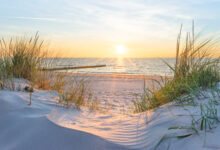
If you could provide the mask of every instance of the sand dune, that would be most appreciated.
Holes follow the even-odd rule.
[[[33,98],[32,105],[28,107],[27,103],[29,96],[26,92],[22,92],[0,91],[0,149],[12,150],[35,149],[54,149],[97,150],[104,150],[113,149],[117,150],[124,149],[151,150],[168,131],[169,127],[178,125],[187,126],[191,124],[191,118],[189,115],[189,111],[192,113],[199,113],[199,107],[186,106],[184,107],[173,106],[170,104],[165,105],[154,111],[148,111],[145,113],[136,114],[128,113],[120,113],[119,109],[114,109],[107,113],[92,112],[85,108],[80,111],[72,108],[67,109],[57,105],[57,96],[55,92],[35,90],[32,97]],[[132,97],[127,96],[126,93],[136,90],[141,90],[142,80],[133,79],[111,78],[107,79],[99,78],[95,81],[97,88],[93,88],[98,93],[99,91],[102,100],[108,100],[114,102],[115,106],[126,105],[126,101],[131,100]],[[158,149],[163,150],[171,143],[170,150],[177,150],[175,149],[183,150],[219,149],[220,145],[217,138],[220,137],[220,129],[218,125],[212,132],[207,132],[206,137],[207,143],[204,147],[204,133],[202,130],[197,136],[196,134],[184,139],[171,139],[164,142]],[[111,88],[113,83],[115,88],[108,94],[116,97],[109,97],[107,93]],[[180,131],[176,134],[184,134],[192,132],[190,131]],[[123,96],[115,94],[118,90]],[[219,104],[216,109],[220,110]],[[206,102],[205,98],[202,102]]]
[[[6,92],[0,91],[0,107],[1,105],[0,114],[0,149],[9,150],[23,150],[27,149],[38,150],[48,149],[59,150],[63,149],[70,150],[89,150],[110,149],[108,150],[119,149],[126,149],[121,146],[115,144],[97,136],[81,131],[67,128],[60,126],[52,122],[47,118],[47,114],[50,113],[49,107],[39,107],[43,104],[33,104],[31,107],[27,106],[27,102],[19,95],[26,94],[24,93],[10,92]]]

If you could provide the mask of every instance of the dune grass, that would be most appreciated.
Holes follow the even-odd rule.
[[[191,124],[183,126],[173,126],[169,127],[167,133],[162,136],[162,137],[155,146],[154,148],[155,150],[162,146],[163,148],[167,146],[162,145],[162,143],[166,143],[164,142],[168,140],[170,141],[168,144],[166,149],[170,149],[169,148],[172,143],[171,144],[171,139],[175,139],[173,138],[179,139],[186,138],[193,135],[199,135],[203,134],[203,146],[206,146],[206,134],[217,127],[220,121],[218,115],[218,111],[217,107],[220,103],[219,98],[220,98],[219,93],[219,89],[211,88],[211,89],[204,91],[203,92],[210,96],[204,98],[208,101],[204,101],[199,104],[199,108],[200,108],[198,112],[191,113],[191,112],[188,108],[183,105],[182,106],[186,112],[187,113],[183,115],[191,117]],[[185,131],[186,132],[181,132],[181,131]],[[196,105],[192,105],[191,106],[195,106]],[[169,131],[174,130],[171,132]],[[190,105],[188,105],[186,106],[190,106]]]
[[[138,98],[134,101],[135,111],[140,112],[147,110],[156,108],[162,105],[173,101],[177,103],[193,103],[193,99],[192,95],[194,96],[200,94],[201,88],[211,88],[216,86],[216,83],[220,81],[220,67],[219,69],[220,61],[220,57],[214,54],[216,50],[215,47],[215,41],[211,38],[201,41],[200,42],[198,36],[194,37],[194,25],[191,33],[187,33],[186,38],[184,44],[181,44],[181,38],[182,26],[180,32],[177,39],[176,54],[176,61],[174,67],[166,62],[165,62],[173,72],[174,76],[172,78],[162,77],[160,81],[156,80],[153,81],[155,86],[148,88],[144,87],[144,93]]]
[[[94,105],[96,102],[92,96],[91,92],[88,87],[84,79],[77,80],[70,76],[67,72],[62,72],[46,71],[42,70],[42,67],[52,67],[56,60],[55,58],[47,58],[49,57],[56,56],[51,52],[49,52],[45,43],[43,40],[41,40],[38,33],[36,33],[35,36],[29,38],[27,37],[18,37],[7,40],[3,39],[5,38],[0,39],[0,88],[5,89],[7,88],[11,90],[16,90],[14,78],[22,78],[27,80],[31,82],[31,86],[41,89],[48,90],[54,90],[58,92],[60,96],[60,103],[65,102],[67,106],[71,103],[74,103],[76,108],[80,109],[82,105],[83,106],[93,107],[97,107],[97,105]],[[18,86],[19,91],[22,90]]]
[[[46,57],[47,52],[43,46],[44,46],[44,41],[39,39],[39,36],[37,32],[35,36],[30,38],[22,37],[11,38],[10,40],[5,40],[4,38],[0,39],[0,49],[1,55],[0,64],[1,74],[6,77],[10,76],[18,78],[22,78],[27,79],[32,81],[35,77],[36,79],[36,74],[39,69],[41,66],[41,62],[42,58]]]

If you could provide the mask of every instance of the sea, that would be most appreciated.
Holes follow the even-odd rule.
[[[80,73],[103,74],[111,74],[132,75],[148,75],[153,76],[151,75],[168,76],[173,75],[173,73],[166,63],[167,63],[172,66],[174,66],[175,62],[175,58],[57,58],[52,60],[53,67],[59,67],[57,68],[68,67],[91,66],[100,65],[106,65],[106,67],[89,68],[77,69],[71,69],[67,72]]]

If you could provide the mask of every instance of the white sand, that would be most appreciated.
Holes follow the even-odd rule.
[[[124,111],[131,106],[129,106],[133,97],[132,92],[140,93],[143,85],[143,80],[140,78],[118,78],[109,76],[105,77],[94,77],[93,75],[91,86],[100,100],[112,103],[114,105],[114,109],[108,113],[103,114],[96,112],[91,112],[86,109],[80,111],[73,109],[66,109],[57,105],[57,96],[55,92],[35,90],[32,97],[32,105],[27,107],[28,94],[23,92],[0,91],[0,149],[14,149],[18,150],[29,149],[67,149],[84,150],[127,149],[153,149],[164,134],[168,132],[168,127],[179,125],[191,125],[191,116],[181,116],[189,113],[182,107],[172,106],[168,104],[160,108],[154,112],[150,111],[139,114],[132,114]],[[171,139],[171,144],[170,149],[174,150],[178,149],[183,150],[220,149],[220,144],[218,138],[220,138],[220,127],[219,126],[206,134],[206,144],[204,147],[204,133],[202,130],[197,136],[196,134],[183,139]],[[187,106],[186,108],[191,112],[198,113],[200,108]],[[169,143],[169,139],[161,144],[158,148],[162,150],[166,148]],[[178,134],[186,134],[191,131],[178,131]],[[220,107],[217,108],[220,112]],[[205,98],[203,101],[206,102]]]

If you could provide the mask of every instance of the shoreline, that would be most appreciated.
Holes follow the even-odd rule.
[[[106,77],[115,78],[130,79],[142,79],[147,80],[156,79],[156,80],[161,78],[162,77],[172,78],[174,76],[167,76],[151,75],[138,75],[122,74],[103,74],[99,73],[101,74],[97,73],[70,73],[72,72],[68,73],[72,75],[72,76],[76,76],[91,77]]]

